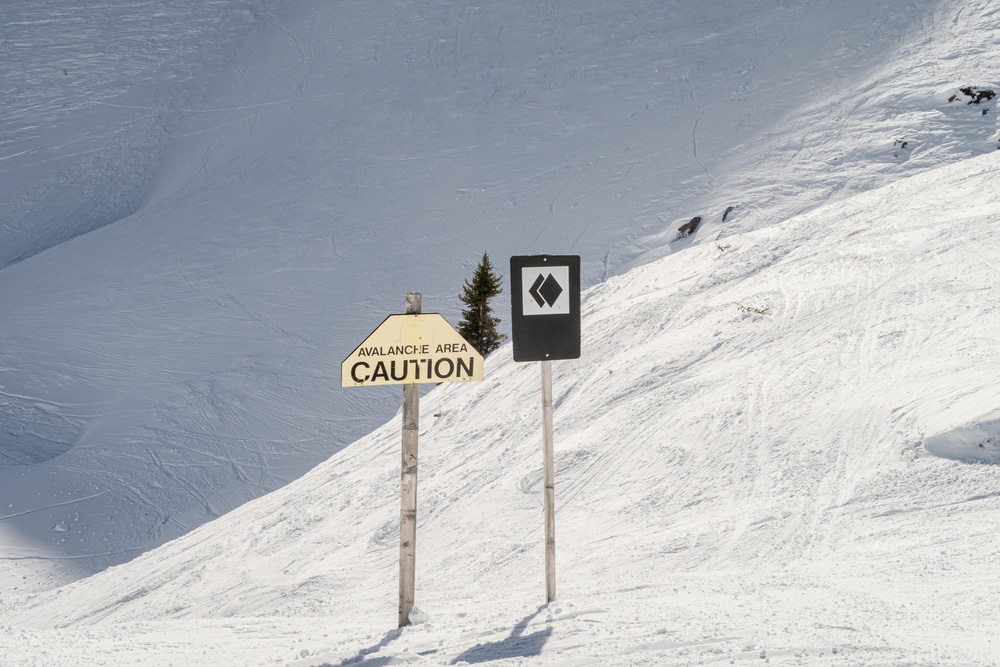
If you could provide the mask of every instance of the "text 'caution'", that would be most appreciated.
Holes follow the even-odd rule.
[[[483,376],[483,357],[438,313],[391,315],[342,363],[342,386],[364,386],[394,384],[410,384],[428,382],[481,381]]]

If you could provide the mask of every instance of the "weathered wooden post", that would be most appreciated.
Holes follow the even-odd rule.
[[[400,550],[398,627],[408,625],[415,598],[415,563],[419,414],[419,391],[421,383],[481,381],[483,377],[483,357],[441,315],[434,313],[422,314],[420,292],[406,292],[405,314],[390,315],[341,364],[341,386],[349,387],[403,384],[400,528]]]
[[[398,628],[409,624],[409,615],[414,605],[415,593],[415,560],[417,489],[419,418],[419,401],[420,383],[403,384],[402,444],[401,475],[400,544],[399,585]],[[407,292],[405,298],[405,314],[412,315],[421,313],[421,294],[417,292]]]

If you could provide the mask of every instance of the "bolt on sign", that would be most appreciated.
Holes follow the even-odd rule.
[[[481,381],[483,377],[483,358],[439,313],[399,314],[388,316],[379,327],[363,341],[342,364],[342,386],[368,386],[396,384],[434,383],[464,381]]]

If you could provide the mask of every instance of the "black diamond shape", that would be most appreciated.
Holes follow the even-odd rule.
[[[529,290],[529,294],[537,304],[540,309],[545,304],[544,300],[538,291],[543,281],[543,275],[539,274]]]
[[[543,297],[550,307],[554,305],[558,298],[562,294],[563,289],[556,279],[550,274],[549,275],[539,289],[540,294]]]

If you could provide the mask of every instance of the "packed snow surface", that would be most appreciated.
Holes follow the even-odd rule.
[[[13,664],[71,664],[80,654],[113,664],[242,664],[445,664],[535,661],[546,664],[664,664],[758,662],[801,664],[993,664],[1000,656],[996,637],[1000,507],[996,367],[1000,345],[1000,207],[991,195],[1000,184],[1000,153],[933,171],[716,245],[704,244],[615,277],[586,292],[582,307],[585,351],[580,360],[555,362],[558,600],[544,603],[539,377],[537,364],[514,364],[508,345],[489,358],[483,383],[442,385],[421,399],[417,610],[411,627],[395,631],[400,422],[396,418],[289,485],[130,562],[53,591],[10,599],[0,610],[9,627],[0,644]]]
[[[0,649],[5,665],[686,664],[720,663],[990,665],[1000,659],[997,573],[1000,441],[997,97],[993,96],[1000,12],[985,1],[573,3],[158,1],[72,3],[9,0],[0,17]],[[513,363],[508,345],[488,357],[484,382],[430,387],[422,398],[417,588],[413,626],[395,630],[399,495],[399,389],[339,389],[339,363],[387,314],[401,311],[404,291],[421,290],[425,308],[457,322],[459,290],[485,248],[503,273],[512,254],[580,254],[583,268],[583,357],[555,363],[558,599],[544,605],[538,365]],[[697,215],[702,224],[686,238],[677,229]]]

